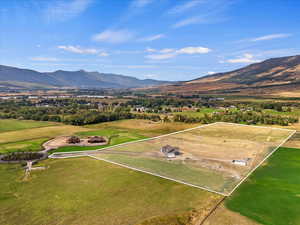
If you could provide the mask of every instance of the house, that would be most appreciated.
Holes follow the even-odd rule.
[[[65,141],[69,144],[77,144],[81,142],[80,138],[76,136],[72,136],[70,137]]]
[[[161,148],[161,152],[168,158],[174,158],[178,155],[180,154],[179,148],[178,147],[174,147],[169,145],[166,145]]]
[[[88,143],[105,143],[106,141],[107,140],[103,137],[99,136],[93,136],[88,138]]]
[[[136,106],[135,111],[140,112],[146,112],[147,109],[144,107],[137,107]]]
[[[232,163],[236,165],[243,166],[247,166],[247,165],[250,160],[250,158],[246,158],[248,159],[240,160],[232,160]]]

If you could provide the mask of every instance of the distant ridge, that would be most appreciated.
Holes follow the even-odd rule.
[[[243,68],[228,72],[209,75],[189,81],[184,82],[174,85],[169,85],[161,88],[160,91],[175,92],[188,92],[211,93],[265,93],[289,91],[300,91],[300,54],[295,56],[292,56],[268,59],[262,62],[252,64]]]
[[[68,71],[58,70],[54,72],[43,73],[28,69],[22,69],[14,67],[8,66],[0,65],[0,87],[5,88],[31,88],[29,89],[36,88],[137,88],[170,84],[173,82],[161,81],[150,79],[145,79],[143,80],[133,77],[115,74],[94,72],[88,72],[83,70],[75,71]]]

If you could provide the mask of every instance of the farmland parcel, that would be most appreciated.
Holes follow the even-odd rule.
[[[250,126],[227,123],[216,123],[208,125],[202,126],[158,137],[111,147],[96,151],[83,153],[94,158],[107,161],[155,175],[222,194],[228,195],[263,161],[275,150],[294,134],[293,130],[265,127]],[[55,158],[68,156],[68,154],[56,153],[51,157]],[[69,156],[76,156],[77,153],[71,153]]]

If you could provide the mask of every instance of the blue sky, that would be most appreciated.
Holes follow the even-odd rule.
[[[41,71],[70,70],[80,70],[95,71],[128,75],[140,78],[149,78],[165,80],[188,80],[212,73],[229,71],[268,58],[300,54],[300,32],[299,28],[300,20],[300,1],[296,0],[0,0],[0,64],[33,69]]]

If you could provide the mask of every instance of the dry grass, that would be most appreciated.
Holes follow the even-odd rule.
[[[123,129],[138,130],[142,135],[149,136],[156,136],[186,129],[194,127],[199,126],[199,124],[195,124],[175,123],[169,123],[155,122],[147,120],[131,119],[133,120],[123,120],[92,125],[85,126],[88,128],[94,129],[96,128],[100,129],[115,128]]]
[[[51,138],[62,135],[70,135],[77,132],[88,131],[89,129],[77,126],[63,125],[61,126],[55,126],[38,128],[28,129],[26,131],[22,130],[18,131],[13,131],[2,133],[1,132],[0,139],[0,143],[5,143],[16,142],[24,140],[28,140],[42,138]]]
[[[203,224],[204,225],[259,225],[259,224],[235,212],[228,210],[223,204],[219,206]]]
[[[280,129],[276,129],[265,127],[245,126],[241,126],[234,124],[220,123],[210,125],[183,132],[149,140],[134,143],[130,143],[120,146],[113,147],[92,154],[100,159],[102,158],[143,170],[203,187],[226,194],[228,194],[240,181],[244,177],[255,167],[272,151],[294,132],[293,131]],[[181,155],[169,160],[160,150],[164,145],[170,145],[179,147]],[[250,158],[246,166],[233,165],[232,160],[245,160]]]

